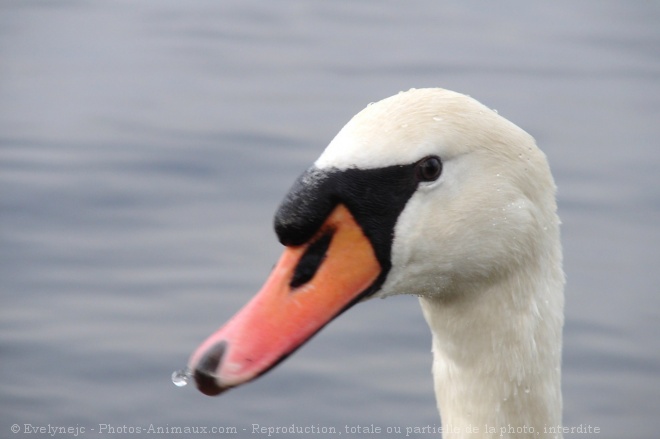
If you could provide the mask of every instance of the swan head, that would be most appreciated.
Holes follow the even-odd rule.
[[[213,395],[257,377],[279,363],[335,317],[360,300],[406,293],[446,301],[487,291],[489,285],[543,259],[544,254],[552,251],[558,232],[553,181],[544,155],[526,132],[468,96],[441,89],[412,89],[367,106],[344,126],[313,165],[299,177],[275,214],[275,231],[286,250],[260,292],[239,313],[201,345],[188,361],[201,391]]]
[[[358,114],[342,129],[315,163],[315,168],[326,170],[337,169],[373,170],[421,163],[426,157],[440,158],[442,168],[438,178],[419,182],[405,202],[391,231],[391,269],[384,284],[374,296],[401,294],[448,297],[466,292],[465,283],[487,283],[534,260],[556,241],[559,221],[556,215],[555,187],[546,158],[530,135],[492,110],[467,96],[441,89],[418,89],[398,94],[368,107]]]

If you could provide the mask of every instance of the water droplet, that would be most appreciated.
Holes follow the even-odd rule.
[[[443,118],[442,118],[438,116],[434,116],[433,119],[435,121],[443,121]]]
[[[498,110],[496,109],[492,109],[493,112],[497,114],[498,114]]]
[[[179,387],[185,387],[192,378],[192,373],[190,369],[186,367],[187,368],[173,372],[171,377],[173,384]]]
[[[528,387],[527,386],[524,390],[525,393],[528,394],[530,393],[530,388]]]
[[[368,103],[367,107],[374,105],[375,102],[371,102],[369,103]]]

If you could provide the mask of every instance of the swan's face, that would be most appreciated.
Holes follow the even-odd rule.
[[[391,270],[383,285],[374,295],[385,296],[395,294],[435,295],[452,294],[462,281],[481,281],[518,264],[533,251],[545,215],[544,209],[554,210],[554,194],[546,188],[554,188],[544,155],[536,146],[532,137],[491,110],[468,97],[447,91],[422,89],[400,94],[369,106],[351,120],[336,137],[316,162],[315,167],[324,170],[371,170],[374,174],[380,169],[396,166],[407,167],[429,157],[438,157],[442,163],[442,171],[438,178],[430,181],[419,181],[402,206],[384,196],[382,201],[388,208],[401,210],[391,231]],[[388,183],[373,181],[374,186]]]
[[[288,248],[261,291],[235,318],[208,339],[192,357],[189,366],[196,371],[197,386],[206,394],[215,394],[259,376],[287,356],[341,312],[365,297],[411,294],[436,297],[460,294],[461,286],[489,281],[533,256],[538,240],[554,206],[553,186],[545,158],[528,134],[469,97],[438,89],[421,89],[400,94],[371,105],[354,117],[338,134],[312,167],[298,179],[275,215],[275,229],[281,242]]]

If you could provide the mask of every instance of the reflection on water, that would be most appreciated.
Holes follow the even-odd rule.
[[[660,377],[660,349],[657,341],[660,196],[657,175],[660,101],[658,8],[653,3],[567,2],[506,8],[486,2],[450,3],[421,2],[413,9],[394,3],[371,4],[314,2],[215,2],[96,3],[64,2],[4,2],[0,16],[0,213],[2,317],[2,370],[0,432],[15,424],[85,426],[88,433],[110,433],[99,427],[225,426],[249,435],[252,425],[387,426],[439,426],[430,377],[430,336],[414,298],[399,297],[355,307],[269,376],[215,399],[173,386],[168,377],[200,341],[236,311],[257,289],[280,252],[271,227],[273,212],[294,178],[311,163],[343,123],[366,104],[410,87],[441,86],[469,93],[533,133],[549,157],[558,183],[568,281],[564,368],[565,425],[597,425],[607,437],[645,438],[655,436]]]

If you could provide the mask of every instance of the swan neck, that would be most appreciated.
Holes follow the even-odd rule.
[[[474,291],[465,291],[453,300],[424,297],[420,299],[423,312],[432,332],[434,361],[433,368],[434,382],[438,406],[443,424],[443,438],[511,437],[561,438],[561,418],[562,404],[560,384],[561,336],[563,321],[563,274],[560,267],[514,274],[494,285]],[[556,263],[545,266],[559,267]]]

